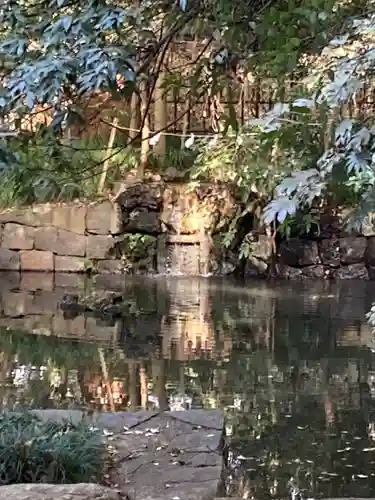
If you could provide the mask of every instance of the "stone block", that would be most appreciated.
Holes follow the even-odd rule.
[[[124,232],[136,232],[152,234],[159,234],[162,232],[161,221],[157,212],[150,212],[143,210],[136,209],[132,211],[129,215],[127,222],[124,226]]]
[[[3,248],[0,248],[0,270],[3,271],[19,271],[20,269],[20,257],[19,252],[18,252]]]
[[[34,249],[39,250],[50,251],[54,252],[57,247],[58,243],[58,231],[55,227],[49,226],[51,227],[44,227],[36,228],[34,233],[35,245]]]
[[[69,499],[82,500],[121,500],[122,496],[118,491],[96,484],[84,483],[78,484],[64,484],[60,485],[50,484],[18,484],[1,486],[0,493],[0,500],[65,500]]]
[[[58,255],[60,255],[84,257],[86,253],[86,244],[87,236],[69,231],[52,227],[46,228],[39,228],[35,230],[35,249],[50,251]]]
[[[107,259],[109,260],[99,260],[97,263],[97,270],[99,274],[121,274],[124,272],[124,268],[123,263],[119,260],[113,260]]]
[[[54,271],[54,258],[53,253],[48,251],[28,250],[24,250],[19,252],[20,253],[21,269],[23,271],[28,271],[49,272]]]
[[[113,206],[110,201],[104,201],[104,202],[92,204],[87,207],[86,226],[87,233],[105,235],[111,234],[111,230],[114,225],[114,217],[117,218],[118,214],[113,212],[115,211]]]
[[[86,258],[91,259],[104,259],[108,258],[110,250],[113,249],[114,241],[112,236],[96,235],[88,235],[87,240]]]
[[[20,287],[22,290],[29,291],[43,290],[44,291],[52,292],[54,288],[54,274],[52,273],[41,274],[39,273],[29,272],[21,275]]]
[[[57,244],[54,252],[58,255],[63,255],[80,257],[84,257],[86,253],[86,245],[87,237],[79,234],[68,231],[62,230],[58,230],[57,240]]]
[[[66,273],[66,272],[71,273],[80,273],[85,272],[85,262],[83,258],[71,256],[67,256],[55,255],[55,272],[57,273],[61,272]]]
[[[292,238],[281,243],[280,248],[280,262],[284,265],[294,267],[301,267],[311,265],[320,264],[320,259],[317,242],[298,238]]]
[[[0,223],[14,223],[36,227],[51,225],[52,221],[52,204],[44,204],[22,209],[10,209],[0,212]]]
[[[363,262],[364,260],[367,243],[366,237],[347,236],[339,239],[340,245],[340,259],[343,264],[354,264]]]
[[[34,245],[34,233],[35,229],[32,227],[22,225],[13,223],[6,223],[3,231],[2,246],[4,248],[16,250],[29,250],[33,249]]]
[[[84,257],[86,252],[86,236],[75,233],[68,231],[63,230],[59,230],[57,238],[57,245],[54,252],[58,255],[63,255],[80,257]]]
[[[62,206],[56,206],[53,211],[52,218],[52,225],[57,228],[79,234],[84,235],[86,227],[86,218],[87,210],[86,206],[76,205],[64,205]]]

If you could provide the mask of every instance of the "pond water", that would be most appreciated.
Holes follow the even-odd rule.
[[[278,283],[236,282],[228,279],[156,278],[143,279],[98,277],[92,280],[75,276],[1,274],[0,279],[0,404],[4,407],[28,406],[42,408],[53,407],[96,408],[100,410],[169,407],[173,409],[219,407],[226,412],[233,470],[228,492],[261,499],[296,497],[371,497],[375,494],[375,341],[364,317],[375,297],[375,287],[371,282],[315,283]],[[111,289],[124,291],[128,314],[121,320],[62,314],[57,305],[64,293],[100,293]]]

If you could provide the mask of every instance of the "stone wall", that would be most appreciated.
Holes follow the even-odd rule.
[[[251,246],[251,252],[245,262],[239,260],[238,252],[224,248],[218,229],[222,221],[231,219],[238,208],[238,202],[228,186],[201,185],[194,188],[187,184],[158,182],[146,184],[133,182],[120,187],[117,195],[108,200],[62,204],[46,204],[20,209],[11,209],[0,212],[0,271],[47,271],[59,273],[79,273],[120,274],[128,272],[136,274],[159,272],[188,275],[207,274],[227,275],[240,271],[247,277],[254,278],[274,276],[289,279],[315,278],[320,279],[375,279],[375,228],[365,227],[361,234],[351,235],[344,233],[339,219],[330,218],[322,224],[320,233],[309,238],[293,238],[280,242],[275,254],[272,239],[255,231],[246,235]]]
[[[375,236],[338,236],[314,240],[295,238],[285,241],[280,245],[278,259],[280,276],[291,279],[301,277],[343,279],[375,279]]]
[[[41,271],[77,273],[91,271],[99,274],[132,272],[139,273],[165,272],[179,264],[183,274],[207,273],[207,243],[205,236],[222,216],[234,209],[235,205],[227,187],[202,186],[197,190],[185,184],[168,183],[141,184],[135,182],[121,187],[117,195],[109,200],[64,204],[47,204],[19,209],[11,209],[0,212],[0,271]]]
[[[47,204],[21,209],[10,209],[0,213],[0,270],[15,271],[85,272],[91,268],[94,264],[99,272],[121,272],[121,262],[117,260],[114,252],[116,240],[114,236],[118,233],[118,226],[117,213],[111,201],[103,201],[86,204],[79,203],[65,204]]]

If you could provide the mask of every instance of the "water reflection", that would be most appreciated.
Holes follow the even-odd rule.
[[[109,410],[148,408],[220,407],[226,411],[232,450],[237,451],[230,464],[239,463],[231,472],[230,492],[260,499],[303,496],[326,497],[355,496],[369,497],[374,495],[375,427],[374,407],[375,387],[375,358],[371,350],[373,334],[363,319],[375,296],[370,283],[361,282],[269,285],[263,283],[239,284],[228,280],[172,279],[132,280],[99,278],[94,282],[71,276],[1,275],[0,400],[1,406],[76,407]],[[128,308],[128,315],[120,320],[87,316],[66,317],[58,308],[58,300],[67,292],[113,289],[124,290]]]

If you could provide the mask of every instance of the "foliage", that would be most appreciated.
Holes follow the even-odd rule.
[[[125,233],[120,237],[118,237],[117,245],[120,255],[125,267],[131,270],[135,263],[141,264],[144,263],[146,268],[149,260],[155,254],[156,248],[156,241],[155,237],[146,234],[138,233]]]
[[[99,480],[103,469],[105,454],[105,446],[100,434],[83,423],[75,426],[70,423],[61,424],[53,423],[43,423],[28,413],[17,414],[4,411],[0,414],[0,484],[28,483],[33,482],[66,483],[90,482]]]
[[[365,17],[352,19],[348,27],[348,32],[332,40],[316,59],[306,80],[313,92],[312,97],[308,99],[311,122],[323,109],[328,117],[328,140],[325,148],[315,165],[305,171],[297,170],[280,184],[275,192],[276,196],[266,209],[266,220],[269,222],[276,218],[281,222],[289,215],[293,214],[299,209],[308,207],[338,192],[341,186],[351,193],[352,204],[364,202],[368,209],[373,199],[373,189],[375,178],[373,161],[374,139],[374,131],[371,114],[364,111],[354,116],[348,107],[350,102],[367,83],[371,78],[375,61],[372,47],[373,29],[375,25],[375,18],[372,13]],[[281,130],[283,121],[291,119],[294,109],[289,106],[283,106],[274,114],[263,117],[262,124],[266,133],[269,126]]]
[[[61,201],[70,201],[76,198],[92,198],[97,196],[99,175],[102,169],[101,165],[105,154],[106,146],[99,139],[67,141],[60,141],[48,133],[39,133],[35,135],[21,135],[8,141],[5,149],[7,156],[6,164],[0,171],[0,176],[2,187],[0,194],[0,206],[5,207],[17,205],[28,205],[36,202]],[[122,174],[136,163],[133,150],[121,150],[119,145],[117,153],[111,161],[112,168],[109,174],[109,182],[116,179],[116,175]]]

